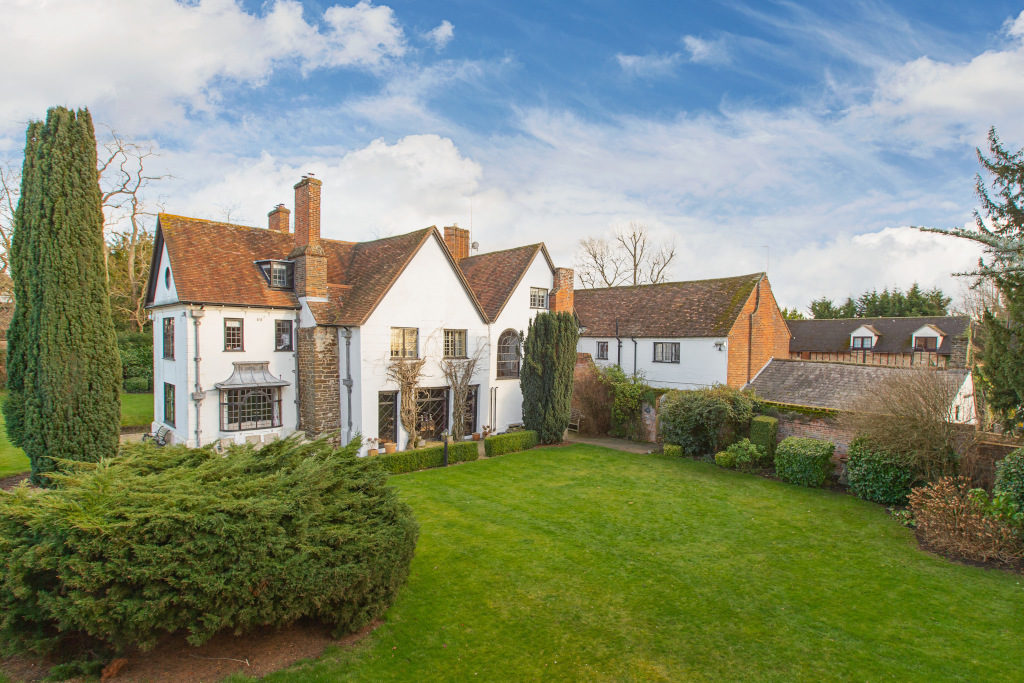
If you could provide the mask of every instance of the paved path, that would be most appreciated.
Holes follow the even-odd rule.
[[[570,442],[599,446],[635,453],[643,453],[660,452],[660,446],[657,444],[631,441],[631,440],[609,437],[592,437],[580,436],[571,432],[567,434],[566,440]]]

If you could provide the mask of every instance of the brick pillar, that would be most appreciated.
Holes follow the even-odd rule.
[[[574,273],[573,269],[567,268],[556,268],[554,272],[553,287],[550,298],[550,310],[553,312],[563,312],[572,313],[574,310]]]
[[[299,383],[299,427],[312,437],[341,428],[339,357],[338,337],[336,328],[316,326],[301,328],[297,332],[297,343]]]
[[[268,213],[268,226],[270,230],[285,233],[290,232],[290,211],[282,204],[278,204],[273,210]]]
[[[453,258],[458,261],[469,256],[470,244],[470,239],[469,230],[453,226],[446,226],[444,229],[444,240]]]
[[[289,257],[295,261],[295,291],[297,296],[306,297],[327,298],[327,260],[320,241],[320,225],[321,181],[306,175],[295,187],[295,245]]]

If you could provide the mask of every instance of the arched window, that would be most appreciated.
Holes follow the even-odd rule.
[[[515,330],[509,329],[503,332],[498,339],[497,352],[497,378],[518,378],[520,374],[520,342],[519,335]]]

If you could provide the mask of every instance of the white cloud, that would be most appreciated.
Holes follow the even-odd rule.
[[[434,44],[435,49],[440,50],[447,46],[454,36],[454,28],[451,22],[447,20],[443,20],[439,25],[425,34],[425,37]]]
[[[325,29],[305,22],[300,4],[294,0],[276,0],[262,17],[245,12],[234,0],[200,0],[192,5],[169,0],[52,0],[44,4],[30,0],[17,0],[4,7],[5,38],[0,43],[0,62],[13,66],[0,73],[0,131],[22,128],[27,119],[41,117],[53,104],[96,107],[122,127],[151,130],[168,121],[180,121],[186,110],[210,111],[216,107],[223,81],[259,86],[279,64],[295,64],[305,72],[324,67],[372,68],[405,53],[405,36],[389,7],[360,2],[352,7],[331,6],[323,14]]]
[[[728,62],[730,58],[724,41],[720,39],[712,41],[704,39],[691,35],[687,35],[681,40],[689,54],[689,60],[694,63],[715,64],[723,64]]]
[[[682,54],[674,53],[661,55],[657,54],[641,55],[630,55],[620,53],[616,55],[616,59],[621,69],[629,75],[640,77],[650,77],[661,76],[671,73],[682,58]]]

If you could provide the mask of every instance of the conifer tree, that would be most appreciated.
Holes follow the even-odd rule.
[[[524,423],[527,429],[536,431],[541,443],[559,443],[570,420],[574,370],[579,330],[575,317],[569,313],[540,313],[530,324],[524,345],[524,355],[520,379],[523,397]]]
[[[98,461],[117,452],[120,414],[119,391],[121,373],[103,260],[103,222],[94,131],[88,110],[49,109],[46,122],[31,122],[27,131],[20,198],[16,213],[10,262],[15,291],[15,309],[8,337],[8,397],[3,407],[10,437],[30,458],[33,483],[47,485],[46,473],[59,468],[59,460]]]

